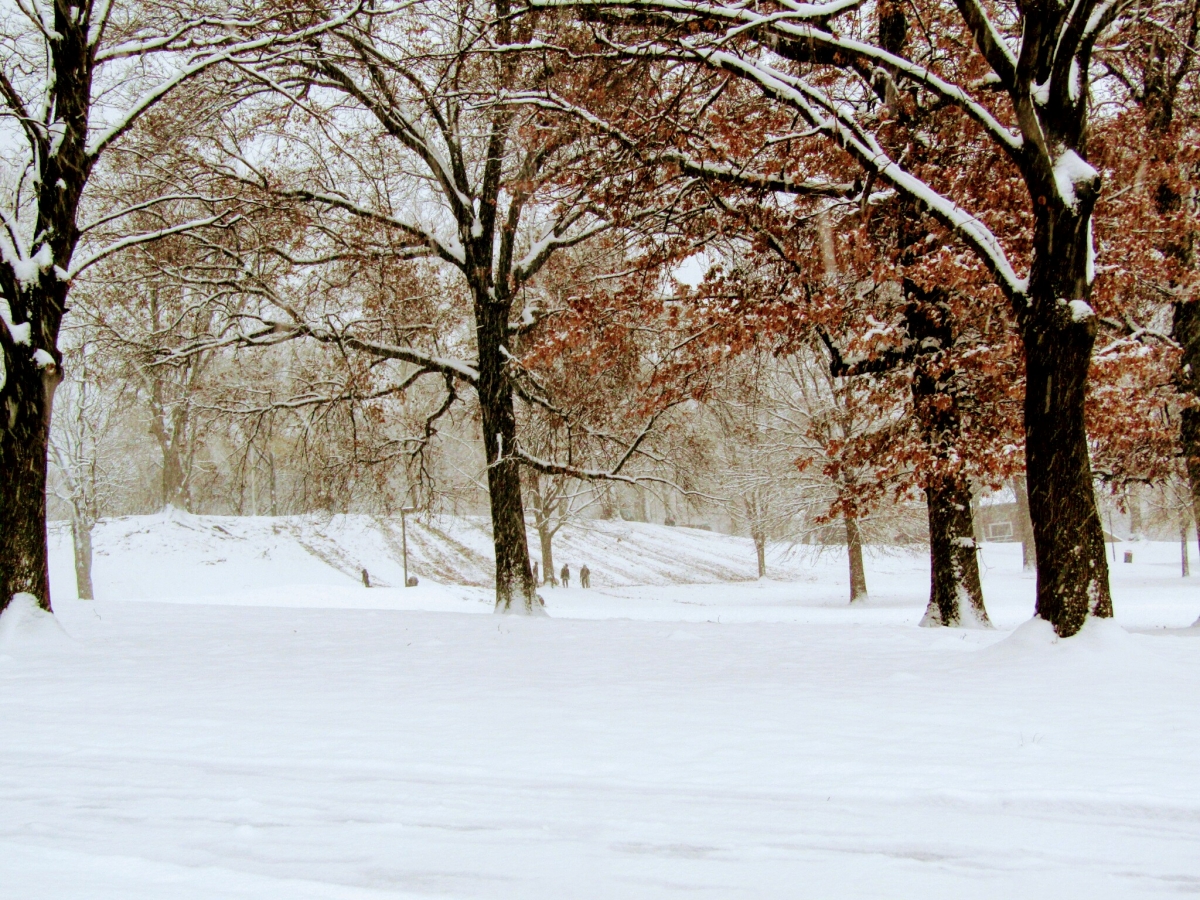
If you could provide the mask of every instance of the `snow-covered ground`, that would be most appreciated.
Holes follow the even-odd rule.
[[[357,570],[401,584],[384,527],[356,518],[323,523],[174,517],[107,522],[97,540],[96,603],[73,601],[69,548],[56,543],[54,574],[58,621],[8,614],[0,621],[0,898],[354,899],[387,898],[1119,898],[1200,893],[1200,628],[1200,580],[1179,578],[1178,544],[1133,544],[1135,563],[1112,566],[1117,619],[1059,643],[1030,618],[1033,586],[1014,545],[985,546],[985,592],[997,630],[960,632],[916,628],[927,594],[927,560],[905,551],[868,558],[869,604],[848,608],[844,557],[790,558],[774,580],[753,581],[749,542],[706,533],[623,523],[593,524],[565,536],[556,559],[593,568],[598,589],[544,590],[551,619],[492,617],[485,587],[439,583],[437,572],[482,582],[487,536],[471,521],[442,521],[443,545],[418,526],[411,560],[421,587],[363,589]]]

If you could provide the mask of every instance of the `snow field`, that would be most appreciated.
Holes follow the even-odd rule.
[[[1178,572],[1178,545],[1135,544],[1135,565],[1112,567],[1119,624],[1099,622],[1067,642],[1030,619],[1033,585],[1013,544],[985,546],[985,588],[996,631],[917,629],[928,591],[926,560],[906,552],[868,558],[869,604],[848,608],[844,557],[791,561],[807,580],[546,590],[549,620],[490,616],[488,591],[422,582],[421,589],[366,589],[310,553],[248,537],[213,565],[206,536],[193,544],[153,521],[135,539],[104,532],[95,603],[57,599],[59,627],[27,610],[0,622],[0,898],[498,898],[1122,898],[1200,892],[1199,631],[1200,595]],[[672,565],[746,549],[722,536],[660,529],[645,544],[677,542]],[[370,545],[333,542],[349,555]],[[57,585],[70,564],[57,557]]]

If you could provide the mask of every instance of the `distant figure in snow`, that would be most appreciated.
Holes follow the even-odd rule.
[[[536,561],[532,565],[532,577],[534,585],[537,585],[539,582],[539,565]]]
[[[361,573],[362,580],[364,587],[369,588],[371,587],[370,578],[367,568],[362,568]]]
[[[584,589],[590,589],[590,571],[587,565],[585,563],[581,568],[579,574],[580,586]]]
[[[565,588],[569,587],[570,574],[568,565],[564,564],[561,570],[560,575],[562,586]]]
[[[419,582],[418,577],[414,575],[410,575],[407,580],[407,587],[414,587],[418,586]]]

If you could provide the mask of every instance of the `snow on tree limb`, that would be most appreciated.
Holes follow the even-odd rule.
[[[70,269],[59,273],[60,280],[70,282],[89,267],[127,248],[156,241],[165,237],[216,225],[235,225],[237,216],[231,217],[224,212],[213,216],[199,218],[183,222],[157,230],[128,235],[89,253],[81,259],[73,259]]]
[[[860,127],[833,103],[800,80],[725,52],[712,52],[705,57],[710,63],[740,74],[759,84],[768,95],[789,104],[803,114],[808,122],[830,136],[868,171],[919,203],[972,247],[996,277],[1007,297],[1015,303],[1022,303],[1028,283],[1017,275],[998,239],[984,223],[896,163],[870,134]]]
[[[718,4],[689,0],[531,0],[531,7],[543,7],[643,9],[694,16],[697,21],[709,20],[735,23],[732,31],[718,35],[712,46],[723,47],[730,37],[746,32],[768,32],[766,37],[755,34],[756,39],[776,52],[802,62],[811,58],[817,48],[842,54],[847,62],[860,60],[906,77],[942,99],[960,107],[988,132],[1000,147],[1011,156],[1017,155],[1022,145],[1022,135],[1002,125],[985,106],[974,99],[968,91],[946,80],[930,69],[911,60],[891,53],[876,45],[836,34],[822,22],[836,13],[819,12],[820,6],[799,12],[764,15],[739,4]],[[707,52],[701,38],[693,39],[683,38],[677,44],[687,52],[702,56]]]
[[[428,354],[415,348],[358,338],[346,333],[345,329],[339,330],[314,326],[304,323],[293,323],[278,321],[264,321],[262,327],[248,332],[238,330],[224,336],[206,336],[179,348],[161,353],[156,361],[156,365],[170,365],[199,354],[224,347],[265,347],[306,338],[322,343],[344,346],[378,358],[395,360],[415,365],[425,372],[434,372],[447,375],[472,385],[477,383],[479,375],[477,366],[460,360]]]
[[[117,138],[129,130],[140,116],[184,81],[218,65],[268,49],[274,51],[289,44],[304,44],[352,20],[357,14],[363,3],[357,2],[340,15],[295,32],[282,34],[268,33],[230,45],[228,35],[219,35],[196,45],[197,51],[184,65],[177,65],[172,73],[138,97],[129,108],[105,129],[88,140],[85,149],[86,156],[95,157]],[[174,42],[191,31],[207,25],[216,24],[222,28],[250,28],[255,32],[263,26],[263,21],[246,23],[201,19],[183,24],[176,35],[166,35],[156,41],[149,41],[141,48],[133,48],[112,58],[119,59],[131,56],[141,59],[155,53],[189,53],[195,48],[186,40],[177,47]],[[95,64],[102,64],[107,59],[99,52],[95,58]],[[219,49],[208,52],[210,47]]]

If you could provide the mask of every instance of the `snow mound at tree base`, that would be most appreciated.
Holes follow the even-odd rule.
[[[4,612],[0,614],[0,652],[8,653],[17,650],[29,648],[42,648],[49,649],[71,647],[71,640],[54,615],[40,607],[35,597],[27,593],[19,593],[14,595]]]
[[[1109,661],[1120,658],[1135,660],[1143,658],[1145,651],[1136,638],[1110,618],[1089,617],[1079,632],[1068,638],[1059,637],[1049,621],[1036,616],[1015,629],[1009,636],[980,652],[980,658],[993,661],[1028,661],[1032,659],[1079,660],[1101,657]]]

